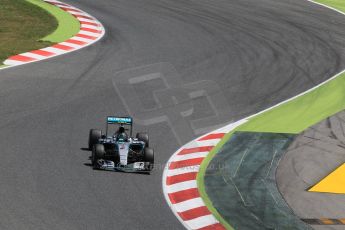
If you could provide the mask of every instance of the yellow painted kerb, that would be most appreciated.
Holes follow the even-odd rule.
[[[345,163],[344,163],[334,171],[314,186],[310,189],[307,191],[312,192],[335,193],[338,194],[345,194]]]

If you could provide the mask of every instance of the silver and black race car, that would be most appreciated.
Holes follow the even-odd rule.
[[[133,119],[130,117],[122,117],[108,116],[106,124],[106,132],[104,135],[101,130],[91,129],[89,133],[89,143],[88,141],[89,148],[92,152],[91,161],[94,169],[113,170],[119,170],[127,172],[144,172],[149,173],[152,171],[154,164],[154,153],[153,149],[149,147],[149,138],[147,133],[137,133],[135,139],[132,135]],[[110,130],[115,126],[116,129],[112,132]],[[128,136],[128,130],[130,134]]]

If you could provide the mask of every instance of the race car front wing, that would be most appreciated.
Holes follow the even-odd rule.
[[[128,172],[149,172],[150,164],[149,162],[136,162],[125,165],[121,165],[120,163],[116,164],[113,161],[100,159],[101,160],[97,160],[96,165],[97,163],[97,168],[104,170],[116,171],[116,170]]]

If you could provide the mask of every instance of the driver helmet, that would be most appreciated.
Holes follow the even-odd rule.
[[[116,141],[122,142],[126,142],[128,139],[128,137],[125,131],[125,128],[121,126],[121,128],[120,126],[116,136]]]

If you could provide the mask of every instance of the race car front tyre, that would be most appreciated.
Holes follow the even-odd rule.
[[[139,141],[143,141],[145,143],[145,147],[149,147],[149,137],[147,133],[137,133],[136,135],[136,139],[137,137]]]
[[[92,153],[92,158],[91,156],[93,168],[96,169],[97,167],[97,160],[102,159],[104,158],[105,154],[105,152],[104,145],[100,144],[96,144],[93,146]]]
[[[89,133],[89,139],[88,144],[89,150],[92,150],[94,145],[98,143],[99,140],[102,136],[102,131],[100,130],[95,129],[91,129]]]
[[[145,162],[149,162],[148,170],[151,171],[153,169],[154,165],[154,150],[150,148],[145,148],[144,153],[144,158]]]

